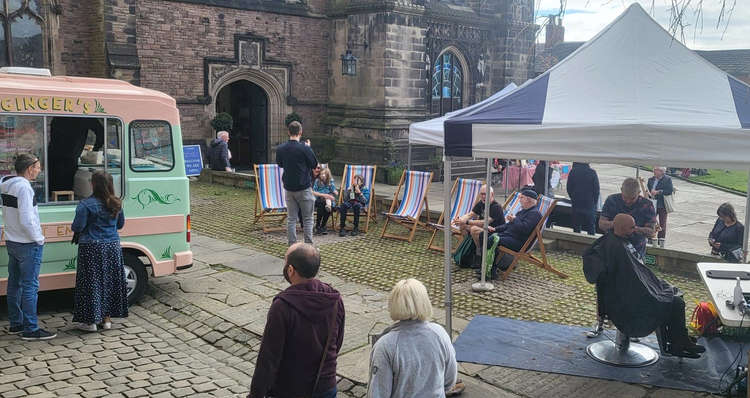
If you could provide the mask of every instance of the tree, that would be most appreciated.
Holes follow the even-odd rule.
[[[676,38],[679,36],[680,41],[685,42],[685,33],[691,25],[697,30],[703,28],[703,13],[704,5],[713,3],[718,5],[720,9],[716,22],[716,28],[723,26],[725,32],[731,20],[732,14],[737,4],[737,0],[661,0],[666,6],[669,13],[669,26],[668,31]],[[558,16],[563,16],[567,5],[567,0],[560,0],[560,8]],[[658,0],[651,0],[650,11],[653,15]],[[598,0],[604,3],[608,3],[613,0]]]

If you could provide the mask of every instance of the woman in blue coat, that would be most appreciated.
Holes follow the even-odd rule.
[[[78,251],[73,322],[78,322],[81,330],[94,332],[99,327],[110,330],[112,317],[124,318],[128,316],[128,305],[122,253],[118,232],[124,225],[124,217],[121,200],[114,194],[113,180],[111,175],[103,171],[97,171],[92,176],[93,196],[79,202],[71,229],[78,235]]]

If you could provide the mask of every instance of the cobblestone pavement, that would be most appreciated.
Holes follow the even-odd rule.
[[[478,294],[471,291],[471,284],[476,278],[473,270],[454,268],[452,275],[455,314],[467,318],[479,314],[572,325],[589,326],[596,317],[595,291],[593,286],[584,280],[580,256],[560,251],[547,251],[551,265],[571,276],[565,280],[532,265],[522,264],[504,281],[495,283],[497,288],[490,292]],[[388,291],[401,278],[416,277],[425,283],[435,306],[442,307],[444,292],[443,254],[425,250],[431,234],[419,229],[412,243],[379,238],[384,223],[370,224],[370,231],[355,238],[349,236],[341,238],[334,234],[315,237],[315,242],[327,260],[322,265],[323,269],[344,280],[360,283],[377,290]],[[225,239],[279,257],[283,256],[287,246],[285,232],[263,233],[252,217],[255,200],[255,191],[224,186],[195,182],[190,185],[193,229],[208,236]],[[700,280],[682,276],[662,273],[656,268],[657,273],[685,291],[686,311],[689,318],[695,302],[708,300],[708,293]],[[539,292],[545,292],[545,297],[553,299],[540,300]],[[442,246],[442,236],[435,240]],[[396,224],[392,230],[404,229]],[[216,209],[233,209],[230,211],[216,211]],[[237,214],[248,215],[241,218]]]
[[[42,293],[43,313],[40,318],[44,326],[59,331],[59,338],[44,342],[21,342],[17,336],[0,335],[0,397],[99,397],[244,396],[249,386],[271,298],[287,285],[280,275],[282,259],[240,245],[196,235],[192,245],[196,260],[193,268],[170,276],[150,279],[150,291],[138,305],[132,306],[130,318],[122,322],[116,322],[112,330],[86,334],[73,329],[70,323],[71,292]],[[546,396],[577,397],[584,395],[620,397],[675,397],[703,395],[602,380],[463,363],[460,376],[468,386],[464,398],[489,397],[542,397]],[[340,278],[324,270],[319,277],[343,293],[347,316],[345,337],[338,365],[340,398],[362,398],[366,392],[369,352],[369,336],[379,332],[390,323],[386,309],[386,292]],[[467,323],[465,319],[454,318],[454,327],[458,333]],[[436,322],[443,322],[440,311],[436,309]],[[6,319],[8,315],[0,311],[0,318]]]

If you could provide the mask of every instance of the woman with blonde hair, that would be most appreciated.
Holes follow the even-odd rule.
[[[111,175],[103,171],[98,171],[92,174],[91,182],[93,190],[92,196],[83,200],[78,204],[71,228],[75,233],[74,239],[78,244],[75,295],[73,311],[73,322],[79,322],[81,330],[95,332],[98,324],[104,329],[111,329],[111,317],[123,318],[128,316],[128,303],[122,253],[118,231],[125,223],[121,200],[114,194],[113,179]]]
[[[447,391],[454,387],[457,380],[457,365],[451,340],[442,326],[428,321],[432,315],[432,306],[425,286],[417,280],[410,278],[398,282],[391,291],[388,301],[390,316],[396,323],[385,330],[374,344],[370,360],[370,377],[368,387],[368,398],[409,397],[445,397]]]
[[[315,179],[313,185],[313,194],[315,198],[316,222],[314,228],[315,234],[327,234],[327,230],[326,225],[331,214],[336,208],[336,197],[338,193],[332,179],[330,169],[323,168]]]

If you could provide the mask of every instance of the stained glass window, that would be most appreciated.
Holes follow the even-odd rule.
[[[41,0],[0,0],[0,23],[2,23],[2,32],[0,32],[0,66],[45,67],[43,31],[44,22],[41,12]]]
[[[463,80],[463,71],[460,63],[456,55],[451,52],[446,52],[437,58],[433,65],[432,78],[431,112],[443,115],[448,112],[462,108]]]

